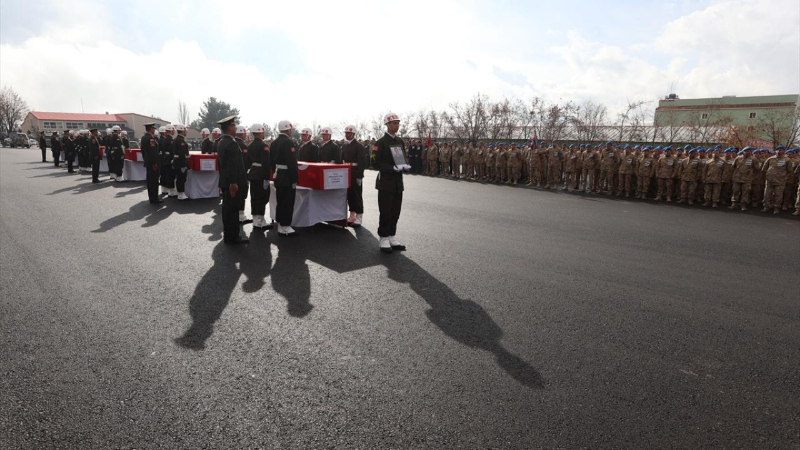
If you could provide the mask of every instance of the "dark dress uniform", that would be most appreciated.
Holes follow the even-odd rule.
[[[99,177],[100,155],[100,143],[97,136],[90,135],[89,140],[89,155],[92,171],[92,182],[96,183],[100,182]]]
[[[323,163],[330,163],[332,162],[338,164],[342,163],[341,152],[338,146],[331,140],[329,140],[320,148],[319,153],[319,161]]]
[[[231,243],[239,239],[239,227],[238,214],[240,202],[237,197],[243,194],[243,189],[247,183],[247,177],[240,147],[232,136],[226,134],[218,141],[220,178],[219,185],[223,193],[222,211],[223,237],[226,242]],[[231,184],[236,184],[240,190],[236,193],[236,197],[232,197],[229,189]]]
[[[124,151],[122,141],[117,133],[112,133],[108,138],[108,144],[106,148],[106,154],[108,159],[109,171],[118,177],[122,176],[124,161]]]
[[[165,135],[163,141],[163,145],[160,149],[161,156],[160,161],[160,177],[161,175],[160,185],[168,189],[175,189],[175,173],[172,169],[172,163],[174,152],[173,139],[171,135]]]
[[[344,162],[352,164],[350,171],[350,187],[347,193],[347,201],[349,206],[349,210],[358,214],[363,214],[363,186],[361,185],[364,173],[364,168],[366,164],[366,157],[363,151],[363,147],[355,138],[347,144],[346,144],[342,152],[342,158]]]
[[[248,147],[245,141],[240,138],[236,137],[235,140],[239,147],[242,154],[242,158],[245,170],[246,174],[251,166],[251,161],[248,155]],[[239,193],[237,193],[237,197],[239,200],[239,211],[243,213],[245,209],[246,202],[249,192],[249,183],[246,179],[244,186],[239,186]],[[243,224],[247,222],[246,220],[242,220]]]
[[[205,154],[216,153],[214,152],[216,151],[211,148],[214,147],[214,142],[212,142],[210,138],[205,138],[202,143],[201,146],[201,153]]]
[[[130,145],[129,140],[127,137],[121,137],[121,141],[122,143],[123,149],[130,149]],[[123,154],[124,156],[124,153]]]
[[[51,140],[51,149],[54,160],[54,166],[59,168],[59,162],[61,151],[61,143],[56,133],[53,133]]]
[[[403,182],[403,172],[394,170],[396,164],[392,151],[405,155],[404,142],[399,138],[386,133],[376,143],[377,151],[375,157],[374,166],[379,172],[376,182],[376,187],[378,191],[379,221],[378,236],[383,237],[395,236],[397,223],[400,217],[404,187]]]
[[[40,134],[39,139],[39,146],[41,150],[42,158],[42,162],[47,162],[46,159],[47,142],[45,136]]]
[[[248,158],[251,164],[247,172],[247,179],[252,182],[251,191],[251,212],[253,215],[264,216],[270,193],[269,185],[270,173],[270,153],[269,148],[264,141],[259,138],[255,138],[248,147]]]
[[[320,162],[320,149],[313,142],[309,140],[308,142],[300,144],[300,148],[298,152],[297,161],[313,162]]]
[[[146,168],[146,181],[149,201],[152,203],[160,203],[161,201],[158,196],[159,174],[159,162],[160,156],[158,143],[153,135],[147,132],[141,137],[141,146],[144,164]]]
[[[88,140],[85,136],[81,134],[76,140],[76,148],[78,153],[78,157],[79,167],[82,169],[90,166],[89,148],[89,144]]]
[[[211,153],[216,154],[218,153],[218,149],[219,141],[221,139],[214,140],[211,148]]]
[[[181,193],[185,192],[185,186],[189,164],[189,148],[184,136],[179,134],[176,137],[173,142],[174,152],[172,164],[172,168],[176,176],[176,187],[178,192]]]
[[[68,170],[69,174],[74,172],[73,166],[75,157],[75,149],[74,142],[67,133],[61,140],[61,145],[64,151],[65,155],[65,159],[67,160]]]
[[[298,178],[297,162],[294,142],[282,132],[274,142],[270,145],[270,161],[271,169],[275,175],[274,178],[274,183],[276,190],[276,220],[282,226],[291,226],[295,200],[295,188]]]

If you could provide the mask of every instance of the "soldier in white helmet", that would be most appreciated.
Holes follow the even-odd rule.
[[[119,134],[121,130],[119,126],[115,125],[112,129],[112,133],[108,137],[106,151],[111,178],[118,182],[123,181],[122,175],[124,163],[124,150],[120,135]]]
[[[312,130],[309,128],[305,128],[301,130],[301,142],[298,152],[297,161],[314,162],[320,162],[320,148],[314,144],[312,140]]]
[[[329,127],[321,128],[322,143],[320,150],[320,162],[327,163],[333,163],[340,164],[342,161],[339,147],[331,139],[331,130]]]
[[[165,193],[170,197],[177,197],[177,191],[175,188],[175,172],[172,167],[172,163],[174,155],[174,136],[175,128],[172,124],[165,126],[163,144],[160,148],[161,154],[161,170],[160,174],[161,178],[162,194]]]
[[[213,141],[211,149],[211,153],[217,154],[218,150],[218,145],[220,140],[222,136],[222,133],[220,128],[214,128],[212,131],[212,141]]]
[[[295,190],[298,179],[297,158],[295,146],[291,138],[293,127],[291,122],[284,120],[279,122],[278,127],[279,136],[270,145],[270,162],[271,168],[274,173],[274,185],[276,189],[276,220],[278,224],[278,232],[280,236],[294,236],[298,233],[291,227],[295,200]]]
[[[263,141],[266,131],[266,127],[262,124],[256,123],[251,126],[250,131],[253,136],[253,140],[248,147],[248,156],[251,166],[247,174],[247,178],[250,184],[251,196],[251,211],[254,229],[266,230],[272,228],[272,225],[266,221],[265,216],[266,206],[269,201],[270,189],[269,183],[270,179],[270,159],[269,146]]]
[[[201,131],[201,137],[202,141],[201,146],[201,153],[208,154],[212,153],[213,142],[210,138],[210,132],[208,128],[203,128]]]
[[[400,124],[399,116],[393,113],[387,113],[383,119],[388,131],[376,143],[377,150],[374,163],[374,167],[379,171],[375,186],[378,191],[379,221],[378,234],[380,238],[380,251],[387,253],[395,251],[403,251],[407,248],[396,239],[396,227],[400,216],[404,186],[403,181],[403,172],[409,171],[410,167],[406,161],[404,143],[397,135]]]
[[[342,153],[343,162],[351,164],[350,173],[350,187],[347,193],[347,198],[350,216],[347,220],[348,224],[356,228],[360,227],[362,223],[362,218],[364,210],[363,206],[362,185],[364,172],[366,164],[366,156],[361,145],[355,138],[356,128],[352,125],[348,125],[344,129],[345,139],[345,143]]]
[[[242,125],[237,125],[235,133],[236,133],[235,140],[240,148],[245,171],[247,172],[251,166],[251,162],[247,154],[248,148],[245,141],[248,132],[246,127]],[[239,203],[239,222],[243,225],[252,222],[252,219],[247,218],[245,213],[246,201],[249,190],[249,183],[245,182],[243,186],[239,186],[239,193],[236,195]]]
[[[185,192],[185,185],[187,177],[189,165],[189,148],[185,138],[187,134],[187,129],[185,125],[176,123],[175,128],[177,135],[173,142],[174,152],[172,165],[176,178],[177,199],[181,201],[189,199]]]

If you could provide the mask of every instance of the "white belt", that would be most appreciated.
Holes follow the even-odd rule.
[[[358,166],[358,163],[351,163],[352,166]]]
[[[262,167],[262,164],[261,163],[254,162],[250,165],[252,166],[257,167]]]
[[[288,170],[288,166],[286,165],[276,164],[276,169],[279,169]]]

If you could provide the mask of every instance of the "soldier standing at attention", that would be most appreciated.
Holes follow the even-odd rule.
[[[442,143],[439,153],[439,161],[441,169],[440,172],[440,176],[446,177],[450,177],[450,169],[451,151],[449,145],[446,143]]]
[[[91,161],[92,175],[92,183],[100,183],[99,176],[100,154],[100,145],[98,133],[98,128],[94,128],[90,130],[91,135],[89,141],[89,152]]]
[[[375,167],[379,172],[376,182],[376,189],[378,190],[379,222],[378,234],[380,238],[379,247],[381,252],[388,253],[395,251],[403,251],[407,248],[396,239],[396,230],[401,211],[404,187],[403,182],[403,171],[407,171],[411,168],[404,159],[404,142],[396,136],[400,125],[399,117],[393,113],[389,113],[383,119],[388,131],[376,142],[377,152],[375,162]]]
[[[613,175],[616,164],[619,157],[614,147],[612,142],[607,142],[605,149],[601,154],[600,163],[600,175],[598,183],[598,192],[602,192],[605,188],[610,193],[612,193],[614,189],[613,182]]]
[[[175,127],[177,135],[173,141],[174,149],[174,154],[172,164],[173,171],[176,175],[177,200],[181,201],[189,199],[185,192],[185,186],[189,164],[189,148],[185,138],[188,132],[186,126],[182,124],[176,124]]]
[[[269,201],[270,193],[270,157],[269,146],[263,141],[266,131],[265,125],[256,123],[251,126],[250,130],[254,138],[248,147],[248,158],[250,161],[250,167],[247,173],[247,178],[250,183],[251,199],[251,211],[254,229],[266,230],[272,228],[271,223],[267,223],[265,216],[266,206]]]
[[[769,157],[764,163],[762,169],[766,184],[763,199],[764,206],[761,212],[767,212],[771,211],[775,214],[779,214],[781,205],[783,201],[783,193],[786,186],[786,182],[793,170],[792,160],[785,156],[785,147],[781,145],[776,148],[776,155]]]
[[[547,150],[548,170],[548,190],[557,189],[561,174],[562,160],[561,151],[556,146],[556,142],[554,141]]]
[[[563,191],[569,191],[571,187],[573,190],[577,188],[577,173],[579,160],[578,155],[578,148],[571,143],[568,148],[568,153],[565,157],[564,164],[565,177]]]
[[[39,134],[38,141],[39,147],[41,151],[42,157],[42,162],[47,162],[46,159],[47,142],[44,131],[40,131]]]
[[[632,150],[628,148],[621,157],[621,163],[618,171],[619,173],[618,189],[617,196],[621,196],[630,197],[632,185],[632,179],[637,167],[637,159]]]
[[[61,140],[61,145],[64,151],[68,169],[68,173],[74,173],[73,167],[75,156],[75,148],[74,143],[72,137],[72,131],[69,132],[65,131],[63,136]]]
[[[796,190],[795,186],[798,184],[797,169],[800,165],[797,158],[797,148],[793,148],[786,151],[785,155],[791,160],[792,165],[794,168],[789,174],[787,178],[781,210],[787,211],[792,203],[793,197]]]
[[[270,145],[270,160],[271,168],[274,174],[274,185],[276,189],[276,220],[278,224],[278,232],[280,236],[296,236],[297,232],[291,227],[296,193],[295,191],[298,178],[297,157],[294,143],[290,138],[293,127],[289,121],[284,120],[278,123],[279,136]]]
[[[330,128],[326,127],[321,129],[322,143],[319,153],[320,155],[320,162],[326,163],[341,164],[342,161],[340,149],[331,139],[332,132]]]
[[[220,180],[219,185],[222,190],[223,196],[222,207],[223,239],[226,244],[247,244],[249,240],[240,236],[240,225],[237,219],[237,213],[240,208],[239,191],[247,184],[247,177],[242,156],[241,150],[234,138],[236,130],[236,116],[230,116],[218,122],[223,133],[218,146]]]
[[[453,149],[451,155],[452,166],[453,178],[457,179],[461,179],[461,167],[462,149],[460,145],[455,141],[453,141]]]
[[[301,130],[301,143],[297,158],[298,161],[313,162],[320,162],[320,149],[312,142],[312,131],[308,127]]]
[[[658,186],[657,194],[655,200],[659,201],[666,197],[666,202],[671,202],[673,191],[672,183],[675,167],[675,160],[672,154],[672,150],[671,146],[667,146],[664,150],[664,154],[660,157],[656,163],[656,174]]]
[[[161,177],[162,193],[163,193],[171,197],[177,197],[177,192],[175,189],[175,175],[172,169],[172,162],[174,154],[173,139],[172,133],[174,128],[171,124],[164,127],[162,146],[160,147],[161,155],[160,173]]]
[[[349,125],[344,128],[345,139],[346,143],[342,151],[342,158],[344,162],[351,164],[350,173],[350,187],[347,192],[347,202],[349,207],[350,215],[347,221],[352,227],[357,228],[361,226],[364,209],[363,206],[363,180],[364,168],[366,164],[366,158],[362,150],[362,146],[355,138],[356,129],[353,125]]]
[[[437,172],[437,168],[438,154],[439,150],[437,144],[433,141],[428,149],[427,156],[427,169],[426,174],[430,176],[436,176]]]
[[[114,126],[111,133],[107,138],[107,144],[106,151],[109,167],[109,172],[111,172],[111,178],[118,182],[123,182],[122,175],[124,164],[124,151],[121,139],[118,133],[120,131],[119,126]]]
[[[59,167],[59,161],[61,150],[61,143],[58,137],[58,133],[54,130],[51,136],[51,150],[54,160],[54,167]]]
[[[643,154],[638,163],[636,172],[637,178],[637,199],[646,199],[647,197],[653,174],[655,173],[655,162],[651,155],[651,149],[648,147],[644,147]]]
[[[203,128],[201,131],[201,137],[202,141],[201,146],[201,153],[206,154],[212,153],[212,149],[213,143],[209,137],[210,133],[208,128]]]
[[[748,146],[739,151],[733,165],[732,176],[732,193],[730,210],[736,209],[738,200],[740,202],[741,210],[746,212],[749,201],[752,178],[755,171],[756,164],[755,159],[751,154],[751,147]]]
[[[251,168],[251,161],[247,152],[248,148],[245,140],[247,137],[247,131],[246,127],[242,125],[238,125],[235,132],[236,134],[235,141],[239,147],[242,157],[245,173]],[[252,219],[247,218],[245,213],[246,201],[249,191],[249,183],[246,177],[243,184],[239,186],[239,191],[237,195],[239,203],[239,222],[243,225],[248,223],[252,223]]]
[[[160,155],[158,145],[156,139],[152,134],[156,132],[155,123],[144,124],[145,128],[145,133],[142,137],[141,142],[141,146],[143,159],[146,170],[146,181],[148,193],[149,203],[161,203],[164,201],[159,198],[158,192],[159,174],[159,165]]]
[[[582,168],[581,182],[583,192],[593,192],[594,173],[594,169],[597,163],[597,158],[594,149],[589,145],[583,153],[581,162]]]
[[[211,148],[211,153],[217,154],[218,150],[218,145],[219,141],[221,138],[221,130],[218,128],[214,128],[212,131],[212,140],[213,140]]]
[[[705,188],[704,197],[705,201],[703,205],[705,207],[711,206],[716,209],[719,205],[724,168],[725,168],[725,161],[719,157],[717,148],[708,150],[711,156],[707,161],[704,170]]]
[[[721,200],[723,204],[729,202],[732,195],[732,180],[733,166],[736,150],[732,147],[728,147],[723,152],[723,160],[726,162],[723,168],[721,192]]]

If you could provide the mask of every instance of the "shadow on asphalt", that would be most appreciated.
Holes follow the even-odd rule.
[[[189,214],[201,215],[206,214],[214,209],[219,205],[219,198],[200,199],[185,201],[180,201],[170,198],[166,198],[163,203],[157,204],[152,204],[145,200],[135,204],[126,212],[101,222],[99,228],[91,231],[95,233],[108,231],[127,222],[136,222],[144,220],[142,227],[152,227],[174,214],[182,215]]]
[[[250,245],[244,246],[229,246],[220,242],[212,253],[213,265],[201,279],[189,301],[189,310],[193,325],[174,342],[188,349],[201,350],[205,348],[206,341],[213,333],[213,327],[227,305],[240,276],[244,274],[247,278],[242,288],[247,292],[254,292],[262,288],[266,277],[270,275],[273,289],[286,300],[288,313],[295,317],[304,317],[314,309],[310,303],[311,281],[307,261],[312,261],[340,274],[375,266],[384,266],[390,279],[411,289],[428,304],[427,318],[447,336],[464,345],[491,353],[501,368],[513,378],[529,388],[544,388],[544,382],[538,371],[528,363],[504,348],[501,342],[503,331],[477,302],[460,298],[452,290],[400,251],[389,255],[378,252],[378,240],[372,233],[362,228],[353,232],[325,226],[318,226],[309,231],[305,229],[299,238],[280,238],[275,231],[268,232],[268,238],[259,232],[252,232]],[[273,244],[279,249],[274,266],[270,269],[271,252],[268,247]]]

